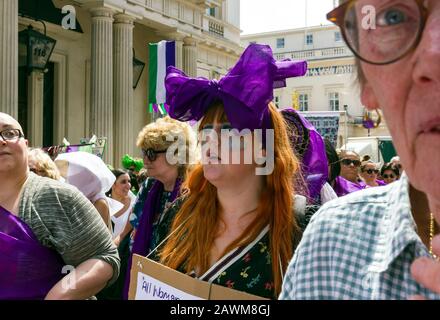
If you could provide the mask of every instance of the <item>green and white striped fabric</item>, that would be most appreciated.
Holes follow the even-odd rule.
[[[168,107],[165,105],[166,97],[166,93],[164,80],[166,75],[166,68],[169,66],[175,66],[175,41],[166,41],[164,40],[157,43],[149,43],[149,96],[148,100],[150,112],[159,112],[166,115]]]

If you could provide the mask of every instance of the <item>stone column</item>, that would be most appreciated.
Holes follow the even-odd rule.
[[[26,135],[29,141],[30,146],[35,147],[43,147],[43,115],[44,83],[44,73],[40,71],[34,70],[28,77],[28,122],[28,131]]]
[[[114,43],[114,135],[114,161],[115,167],[121,167],[121,157],[127,153],[133,157],[135,141],[133,128],[130,121],[134,115],[133,98],[133,36],[134,18],[128,15],[122,14],[116,14],[113,31]]]
[[[181,70],[183,69],[183,47],[184,43],[182,39],[177,39],[173,41],[175,41],[176,55],[175,53],[176,61],[176,67]]]
[[[18,120],[18,0],[8,0],[6,1],[0,1],[0,112],[8,113],[9,114]]]
[[[90,123],[90,133],[95,134],[99,137],[106,137],[107,139],[103,160],[107,163],[113,164],[113,159],[114,155],[113,150],[113,10],[106,8],[93,8],[91,11],[92,18],[91,57],[91,100]]]
[[[183,50],[183,71],[190,77],[196,77],[197,75],[197,44],[195,40],[191,38],[186,38],[184,39]]]

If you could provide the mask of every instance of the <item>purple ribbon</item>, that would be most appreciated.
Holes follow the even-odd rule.
[[[308,141],[297,141],[303,137],[292,136],[294,146],[307,144],[306,150],[299,150],[295,153],[300,157],[303,176],[306,180],[308,192],[311,199],[316,200],[319,198],[320,192],[328,177],[328,164],[324,142],[321,136],[310,122],[305,119],[300,113],[293,109],[289,108],[281,110],[281,113],[286,121],[291,125],[296,126],[300,133],[307,129]]]
[[[164,190],[164,186],[160,181],[156,180],[153,184],[146,198],[141,216],[134,240],[132,251],[129,258],[124,289],[124,299],[127,300],[128,296],[130,281],[130,277],[132,262],[132,255],[137,254],[145,257],[149,252],[150,243],[152,238],[152,231],[154,218],[157,213],[159,213],[161,196]],[[169,199],[170,202],[174,201],[179,195],[182,180],[178,178]]]
[[[60,255],[54,251],[40,244],[32,231],[26,223],[0,206],[0,300],[8,299],[15,300],[35,299],[42,300],[52,288],[57,283],[63,278],[62,269],[64,264]]]
[[[213,102],[219,100],[223,102],[225,113],[232,127],[238,130],[249,129],[268,129],[272,127],[268,108],[268,103],[273,100],[273,88],[283,86],[283,82],[286,78],[302,76],[307,72],[307,63],[303,61],[295,61],[287,60],[276,62],[271,49],[268,45],[252,44],[247,47],[234,67],[220,80],[209,80],[205,78],[189,78],[180,70],[172,66],[168,66],[165,81],[167,95],[166,102],[170,106],[169,115],[173,118],[183,121],[200,120]]]

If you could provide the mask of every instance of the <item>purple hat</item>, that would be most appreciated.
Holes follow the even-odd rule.
[[[321,136],[309,121],[306,120],[300,113],[293,109],[290,108],[281,110],[281,114],[287,123],[289,137],[295,153],[301,162],[303,176],[306,181],[309,197],[315,200],[319,198],[320,192],[328,177],[328,164],[324,142]]]
[[[295,61],[287,60],[276,62],[271,49],[268,45],[252,44],[247,47],[234,67],[222,78],[218,81],[204,78],[189,78],[180,70],[172,66],[168,66],[165,84],[167,93],[166,102],[170,107],[169,114],[172,118],[183,121],[200,120],[214,102],[219,100],[223,102],[225,113],[233,128],[240,130],[247,129],[267,129],[272,127],[270,119],[268,105],[273,99],[273,89],[284,85],[284,79],[292,77],[303,76],[307,70],[307,63],[303,61]]]

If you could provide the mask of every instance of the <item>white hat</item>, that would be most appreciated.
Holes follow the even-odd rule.
[[[76,187],[91,201],[98,195],[107,192],[112,186],[116,180],[116,178],[103,161],[97,156],[90,153],[78,151],[78,152],[61,153],[55,160],[56,165],[65,169],[60,168],[60,171],[66,180],[66,182]]]

